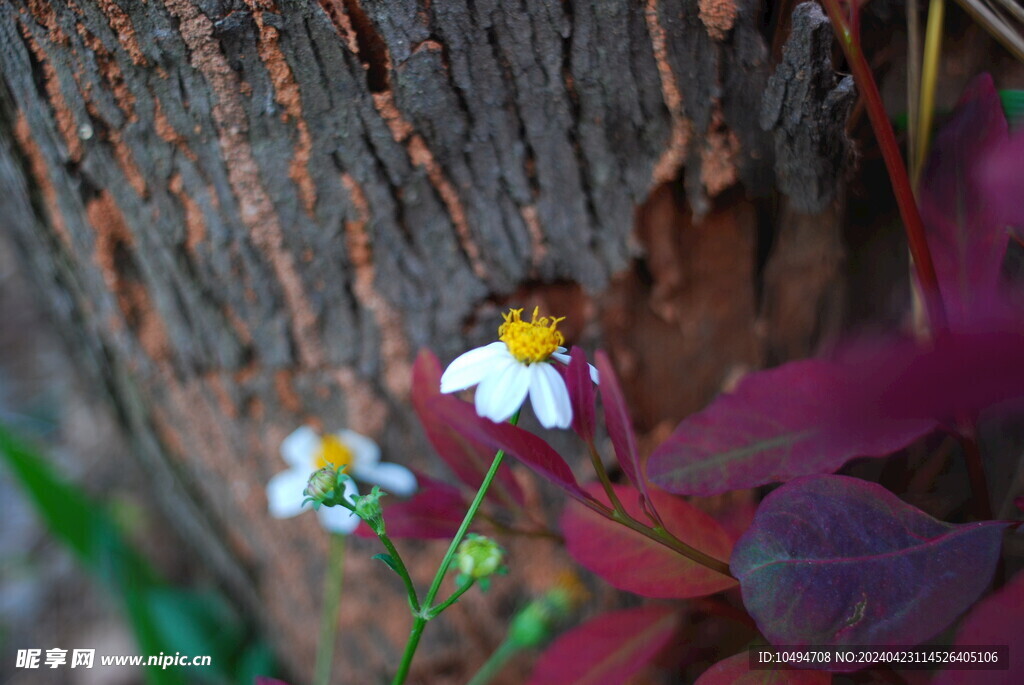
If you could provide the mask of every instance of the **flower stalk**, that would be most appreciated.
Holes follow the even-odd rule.
[[[322,602],[320,627],[314,671],[314,685],[329,685],[338,622],[338,614],[342,589],[344,568],[345,536],[333,532],[330,536],[330,548]]]
[[[443,602],[438,608],[432,606],[458,549],[504,459],[505,454],[503,450],[497,450],[491,465],[478,490],[435,575],[432,583],[415,618],[399,667],[392,681],[392,685],[400,685],[404,683],[423,632],[427,622],[438,615],[442,610],[455,601]],[[518,423],[520,412],[516,411],[508,421],[513,425]],[[455,600],[468,588],[467,584],[464,590],[456,591]]]

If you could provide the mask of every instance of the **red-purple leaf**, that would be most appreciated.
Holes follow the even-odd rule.
[[[781,669],[777,670],[750,670],[749,665],[749,654],[745,651],[717,663],[702,674],[693,685],[828,685],[832,679],[831,674],[822,671],[812,670]]]
[[[468,508],[468,503],[458,488],[446,483],[432,479],[416,471],[418,490],[411,498],[404,500],[387,497],[382,500],[386,532],[393,539],[409,538],[416,539],[451,539],[457,531]],[[375,539],[376,535],[365,522],[361,522],[354,534],[360,537]]]
[[[650,663],[669,642],[675,633],[679,616],[677,608],[658,604],[601,614],[562,635],[547,649],[537,663],[528,685],[620,685]]]
[[[931,685],[972,685],[979,682],[988,685],[1014,685],[1024,682],[1024,572],[1018,572],[1007,585],[982,601],[971,610],[958,631],[955,644],[964,647],[970,646],[982,649],[986,646],[1009,645],[1009,668],[1005,670],[978,672],[971,670],[942,670]]]
[[[602,380],[601,387],[601,395],[604,407],[607,430],[621,468],[631,483],[635,486],[650,505],[651,513],[657,518],[657,507],[653,504],[640,458],[633,426],[620,385],[609,358],[603,351],[597,351],[596,358],[598,371]]]
[[[939,287],[952,327],[962,328],[997,299],[996,288],[1008,242],[1007,224],[1022,217],[1020,188],[1024,174],[1024,157],[1007,158],[1001,148],[1021,148],[1019,135],[1011,142],[1001,103],[990,76],[984,73],[969,85],[949,121],[937,134],[919,186],[919,204],[939,282]]]
[[[940,337],[927,349],[894,351],[886,363],[871,372],[887,379],[886,385],[878,395],[876,406],[878,413],[895,418],[913,419],[927,417],[949,420],[1024,398],[1024,322],[1005,319],[975,322],[973,330],[953,332]]]
[[[989,583],[998,560],[1005,523],[992,521],[961,525],[946,524],[905,503],[879,485],[844,476],[811,476],[788,483],[765,497],[750,529],[737,543],[730,568],[740,581],[744,604],[766,638],[777,645],[914,645],[938,633],[974,602]]]
[[[290,685],[284,681],[263,676],[257,676],[255,679],[255,685]]]
[[[453,431],[467,439],[487,446],[494,451],[500,449],[517,458],[537,473],[578,499],[588,499],[587,495],[580,487],[565,460],[543,439],[508,423],[499,424],[478,416],[470,405],[462,403],[463,407],[450,404],[437,407],[436,416],[438,420],[446,423]],[[470,412],[463,411],[465,406]]]
[[[652,482],[673,493],[707,496],[834,470],[853,457],[886,455],[903,447],[933,429],[936,422],[926,419],[896,419],[881,414],[874,405],[890,379],[874,376],[857,365],[821,360],[803,360],[746,376],[733,393],[721,395],[706,409],[685,419],[648,460],[648,475]]]
[[[572,428],[585,441],[589,443],[594,440],[595,418],[595,395],[594,385],[590,373],[590,368],[583,350],[577,347],[573,347],[570,352],[571,359],[565,374],[565,379],[572,405],[573,415]]]
[[[570,505],[563,512],[561,526],[569,553],[578,562],[614,586],[643,596],[665,598],[683,598],[707,595],[735,586],[736,580],[690,560],[665,546],[648,538],[585,507]],[[666,528],[684,542],[713,557],[728,561],[733,541],[723,527],[709,515],[679,498],[654,488],[651,493]],[[626,485],[617,485],[613,487],[626,510],[636,519],[644,521],[636,491]],[[588,490],[605,504],[607,499],[599,483],[588,485]]]
[[[465,436],[439,417],[442,411],[449,417],[463,416],[467,420],[480,420],[473,407],[455,397],[440,393],[441,364],[431,352],[423,349],[418,356],[413,368],[413,377],[411,398],[414,409],[433,447],[460,480],[474,490],[478,489],[493,459],[495,450],[491,446]],[[522,507],[524,502],[524,496],[514,477],[507,468],[501,468],[488,494],[495,502]]]
[[[414,370],[414,404],[419,402],[423,408],[422,420],[426,429],[439,437],[435,446],[443,456],[442,446],[447,450],[460,450],[463,455],[469,454],[471,445],[478,453],[481,448],[492,455],[500,449],[517,458],[537,473],[578,499],[589,499],[588,495],[580,488],[571,470],[563,458],[543,439],[508,423],[496,423],[479,416],[472,405],[449,395],[431,395],[431,388],[439,388],[440,368],[438,360],[431,352],[424,350],[418,356]],[[466,464],[457,460],[464,472]],[[486,466],[490,465],[492,458],[488,457]]]

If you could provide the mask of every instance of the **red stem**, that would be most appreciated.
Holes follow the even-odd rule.
[[[937,276],[926,239],[924,226],[917,206],[912,186],[894,132],[887,115],[870,67],[861,49],[858,30],[859,21],[847,22],[842,13],[839,0],[822,0],[852,72],[856,83],[862,94],[868,115],[882,154],[905,227],[918,281],[922,292],[932,329],[937,333],[947,330],[947,319],[939,291]],[[853,6],[852,11],[855,18],[860,9]]]
[[[948,321],[939,288],[938,281],[912,185],[892,127],[887,115],[871,69],[861,49],[859,30],[859,0],[851,0],[850,22],[843,15],[839,0],[822,0],[851,69],[856,83],[862,94],[869,118],[885,162],[904,224],[917,278],[933,332],[938,336],[948,332]],[[983,466],[974,429],[974,421],[962,425],[961,438],[978,514],[988,513],[984,518],[991,518],[991,509]]]

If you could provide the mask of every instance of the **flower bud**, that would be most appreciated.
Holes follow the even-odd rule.
[[[380,499],[387,494],[382,492],[379,486],[374,486],[369,494],[354,498],[354,512],[373,529],[379,536],[385,533],[382,507],[380,503]]]
[[[589,595],[577,576],[571,572],[565,572],[559,579],[556,585],[539,598],[535,599],[513,617],[509,626],[508,641],[522,649],[537,647],[546,643],[560,626],[567,622]]]
[[[311,474],[304,492],[307,497],[313,500],[315,507],[324,504],[331,507],[335,489],[337,486],[337,473],[333,467],[328,466],[320,469]]]
[[[457,551],[456,556],[458,567],[463,576],[476,580],[484,579],[501,570],[505,554],[503,549],[492,540],[484,536],[470,533],[460,545]]]

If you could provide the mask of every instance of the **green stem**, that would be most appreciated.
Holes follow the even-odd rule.
[[[342,590],[342,585],[344,570],[345,536],[332,532],[323,596],[320,627],[313,680],[314,685],[329,685],[338,620],[338,612]]]
[[[429,616],[431,619],[437,616],[454,603],[467,591],[474,585],[475,580],[471,579],[470,581],[461,586],[445,601],[429,610]]]
[[[504,457],[504,450],[498,450],[482,483],[445,555],[423,602],[421,610],[416,617],[398,670],[391,685],[402,685],[406,678],[414,655],[426,623],[429,619],[432,605],[438,593],[456,552],[483,501],[486,494],[500,467]],[[509,421],[513,426],[518,423],[520,411],[516,411]]]
[[[405,585],[409,602],[414,614],[419,613],[421,608],[419,602],[415,586],[401,556],[393,543],[385,533],[378,533],[378,537],[389,553],[395,565],[395,568]]]
[[[711,556],[695,548],[680,540],[663,527],[652,528],[638,521],[627,513],[613,512],[612,518],[618,522],[669,548],[692,561],[729,577],[733,577],[730,571],[728,563]]]
[[[613,506],[611,509],[602,510],[593,506],[590,507],[606,516],[610,514],[612,519],[675,551],[688,559],[732,578],[728,564],[701,551],[681,541],[660,525],[653,528],[638,521],[627,512],[616,495],[611,482],[595,446],[591,441],[588,445],[593,466]]]
[[[427,619],[421,616],[417,616],[415,620],[409,637],[397,672],[392,682],[392,685],[401,685],[405,681],[415,653],[427,621]]]
[[[587,442],[593,467],[615,511],[625,514],[625,510],[617,496],[598,452],[592,440]]]
[[[447,551],[436,574],[424,601],[424,606],[430,607],[437,595],[446,574],[459,545],[467,532],[504,458],[504,450],[498,450],[486,475],[475,497]],[[509,421],[512,425],[518,424],[519,414],[518,410]]]
[[[500,670],[508,660],[520,648],[507,638],[492,654],[467,684],[468,685],[486,685]]]
[[[915,199],[911,183],[894,133],[886,112],[869,64],[862,51],[857,28],[859,12],[857,8],[852,9],[853,15],[851,22],[847,22],[843,15],[839,0],[822,0],[857,84],[863,96],[867,112],[886,166],[907,234],[910,251],[915,263],[915,273],[920,284],[930,322],[934,331],[941,332],[947,330],[947,321],[944,307],[940,296],[937,277],[927,242],[923,223]]]

